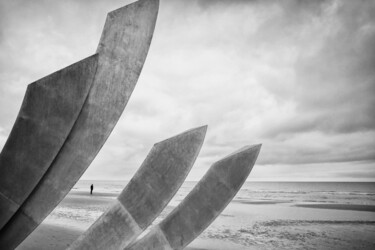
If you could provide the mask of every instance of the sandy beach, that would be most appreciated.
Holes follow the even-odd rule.
[[[194,241],[186,249],[194,250],[203,249],[207,250],[220,249],[350,249],[375,249],[375,215],[374,204],[361,204],[318,202],[307,202],[300,199],[295,200],[287,199],[257,199],[249,200],[244,198],[244,194],[239,193],[217,219]],[[34,249],[64,249],[68,246],[98,218],[114,201],[117,196],[117,193],[101,191],[96,192],[92,195],[85,191],[73,190],[47,218],[39,228],[35,231],[19,246],[19,250]],[[180,191],[156,220],[154,225],[164,218],[179,202],[183,197]],[[182,193],[188,193],[185,188]]]

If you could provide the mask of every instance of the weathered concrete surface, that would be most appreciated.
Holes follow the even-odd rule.
[[[94,81],[80,114],[63,146],[46,173],[20,208],[0,234],[0,249],[12,249],[21,243],[33,229],[21,234],[18,221],[23,213],[38,224],[56,207],[78,180],[95,157],[107,139],[123,111],[135,86],[146,58],[151,41],[156,21],[159,4],[158,0],[141,0],[109,13],[97,51],[99,56],[97,70]]]
[[[121,203],[117,200],[113,206],[107,211],[80,237],[67,249],[78,249],[82,250],[87,249],[87,250],[96,249],[121,249],[121,244],[127,245],[132,240],[143,231],[137,224],[127,210],[123,207]]]
[[[62,146],[73,126],[81,110],[90,88],[93,82],[97,66],[97,55],[94,55],[43,78],[29,85],[28,86],[21,108],[15,123],[7,141],[0,155],[0,229],[2,228],[28,196],[47,170],[50,165]]]
[[[107,211],[81,236],[75,241],[69,249],[88,249],[92,250],[97,249],[122,249],[127,246],[149,226],[160,213],[177,191],[190,171],[201,148],[205,135],[207,126],[204,126],[188,131],[156,144],[154,146],[141,166],[130,182],[119,196],[116,204]]]
[[[124,249],[141,250],[171,250],[173,249],[170,245],[163,232],[159,227],[159,225],[154,226],[151,231],[139,240],[134,243],[135,244],[130,247]]]
[[[223,210],[234,197],[250,173],[260,151],[261,145],[256,145],[243,148],[236,152],[213,164],[213,165],[205,175],[182,202],[162,221],[144,237],[138,240],[132,245],[128,249],[136,250],[141,249],[183,249],[212,223],[212,222]]]

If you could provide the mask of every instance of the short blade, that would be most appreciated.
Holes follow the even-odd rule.
[[[183,249],[211,224],[215,218],[219,215],[234,197],[250,173],[260,151],[260,144],[254,146],[246,147],[234,153],[215,163],[182,202],[163,220],[156,226],[144,237],[137,241],[127,249]]]
[[[177,191],[185,179],[194,163],[202,145],[206,131],[206,126],[190,130],[159,143],[154,146],[141,166],[132,179],[119,196],[117,202],[96,221],[82,236],[77,239],[69,249],[122,249],[127,246],[148,227],[161,212]]]

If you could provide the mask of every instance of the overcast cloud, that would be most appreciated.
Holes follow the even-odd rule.
[[[212,163],[244,145],[264,143],[250,180],[375,180],[375,72],[375,1],[228,1],[200,0],[190,1],[162,0],[154,36],[146,62],[135,90],[122,116],[109,139],[83,177],[87,179],[129,179],[140,165],[154,143],[191,128],[208,124],[208,130],[202,150],[188,179],[198,179]],[[108,12],[124,5],[130,1],[85,1],[0,0],[0,149],[4,145],[18,113],[27,84],[94,53]]]

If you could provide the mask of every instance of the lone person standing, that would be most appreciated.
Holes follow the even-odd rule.
[[[91,184],[90,189],[90,194],[91,196],[94,188],[93,184]]]

